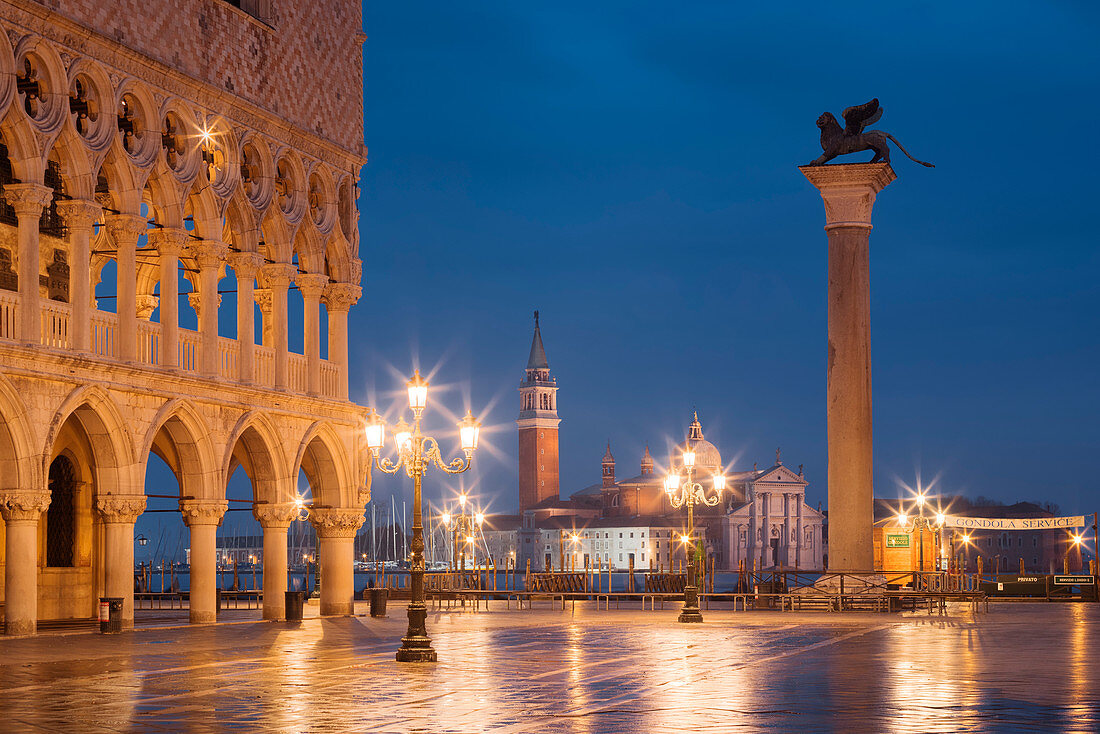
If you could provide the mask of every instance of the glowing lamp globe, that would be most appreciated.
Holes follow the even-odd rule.
[[[726,486],[726,478],[722,474],[717,474],[713,476],[713,484],[714,488],[718,493],[724,490]]]
[[[394,439],[397,451],[401,452],[409,449],[412,439],[412,432],[410,427],[402,417],[394,428]]]
[[[463,420],[459,422],[460,440],[462,449],[467,452],[471,452],[477,448],[480,428],[480,423],[473,417],[471,412],[468,410]]]
[[[443,513],[440,517],[441,523],[445,525],[450,523],[450,517],[449,513]]]
[[[693,450],[688,450],[683,452],[683,463],[686,468],[691,468],[695,466],[696,458],[696,452]]]
[[[377,412],[372,411],[368,418],[365,430],[365,435],[368,448],[375,452],[379,451],[382,447],[384,443],[385,427],[385,422]]]
[[[484,521],[484,517],[483,513],[479,512],[475,514],[475,523],[480,526]]]
[[[420,377],[419,370],[415,370],[413,379],[407,383],[408,397],[410,408],[415,411],[419,411],[424,409],[426,405],[429,383]]]

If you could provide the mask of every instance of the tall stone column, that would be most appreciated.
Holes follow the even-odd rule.
[[[216,558],[216,531],[228,506],[225,500],[192,500],[181,500],[179,504],[183,519],[190,531],[190,584],[189,617],[191,623],[211,623],[216,621],[217,600],[216,595],[217,581]]]
[[[288,328],[287,289],[297,273],[296,267],[288,263],[271,263],[263,266],[261,271],[266,285],[271,294],[271,317],[274,354],[274,388],[285,391],[288,387]]]
[[[23,344],[41,344],[41,328],[40,281],[41,270],[39,238],[39,220],[43,210],[52,200],[53,192],[51,188],[36,183],[14,183],[3,186],[3,193],[8,203],[15,211],[18,222],[18,286],[20,297],[19,314],[19,338]]]
[[[298,517],[299,509],[293,502],[283,504],[255,504],[252,511],[263,530],[263,618],[271,620],[285,619],[285,593],[287,589],[288,558],[287,539],[289,525]]]
[[[50,503],[51,496],[49,492],[13,491],[0,494],[0,512],[5,522],[5,635],[22,635],[35,634],[37,630],[38,532],[39,519]]]
[[[321,590],[320,613],[324,616],[350,615],[354,613],[354,537],[365,520],[362,508],[319,508],[311,511],[310,518],[317,534],[319,549],[319,561],[324,580]]]
[[[102,214],[102,208],[92,200],[72,199],[57,202],[57,208],[69,231],[70,263],[70,291],[69,296],[72,312],[69,330],[73,352],[85,354],[90,352],[91,317],[91,300],[90,245],[95,223]]]
[[[348,357],[348,314],[351,307],[358,301],[362,294],[362,287],[349,283],[331,283],[325,290],[325,301],[328,314],[329,344],[328,351],[329,361],[336,365],[337,370],[336,391],[335,397],[342,400],[347,400],[349,396]]]
[[[239,346],[238,378],[240,382],[248,384],[255,382],[255,326],[254,319],[255,303],[254,281],[263,263],[263,257],[259,253],[245,252],[237,252],[229,254],[228,261],[237,276],[237,339]]]
[[[828,436],[829,571],[871,571],[873,567],[873,503],[872,406],[870,341],[869,238],[873,206],[878,192],[897,177],[888,163],[803,166],[799,168],[821,194],[825,207],[828,244],[828,282],[827,430]]]
[[[218,312],[221,300],[217,290],[222,268],[230,249],[224,243],[204,240],[192,243],[188,248],[188,252],[198,265],[200,270],[199,295],[201,306],[198,311],[202,348],[201,373],[208,377],[217,377],[219,373],[219,351]]]
[[[260,309],[261,313],[261,343],[264,347],[273,348],[274,342],[272,324],[272,294],[270,289],[265,287],[256,287],[254,290],[254,296],[256,304]]]
[[[320,324],[319,313],[321,298],[328,283],[328,277],[322,274],[305,273],[297,275],[296,282],[303,299],[304,329],[304,350],[307,361],[307,371],[306,390],[309,395],[316,396],[321,395],[320,362]]]
[[[188,239],[188,233],[184,230],[167,228],[149,230],[149,242],[158,250],[160,270],[160,317],[161,333],[160,338],[161,352],[160,359],[161,367],[172,370],[179,368],[178,327],[179,301],[178,276],[178,263],[180,254]]]
[[[104,596],[124,598],[122,625],[123,629],[131,629],[134,624],[134,527],[136,520],[145,510],[146,498],[142,495],[101,495],[96,498],[96,507],[102,518],[104,525],[105,581]]]
[[[138,336],[136,261],[136,247],[139,237],[147,232],[147,220],[139,215],[120,214],[106,216],[106,226],[116,248],[116,261],[117,265],[116,286],[117,296],[116,305],[118,326],[117,341],[120,361],[131,363],[138,362],[137,346]],[[148,357],[152,362],[154,355],[149,353]]]

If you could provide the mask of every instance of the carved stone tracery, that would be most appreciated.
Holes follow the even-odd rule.
[[[352,509],[334,508],[317,508],[310,511],[310,520],[319,536],[327,538],[354,538],[357,532],[365,520],[363,508]]]

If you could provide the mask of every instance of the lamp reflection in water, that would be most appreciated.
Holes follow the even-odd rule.
[[[669,501],[673,508],[687,507],[687,534],[681,538],[685,546],[691,546],[686,583],[684,591],[684,605],[679,614],[678,621],[686,623],[698,623],[703,621],[698,602],[698,588],[696,584],[697,566],[701,559],[701,552],[696,549],[694,539],[694,505],[699,504],[710,507],[718,505],[725,486],[725,476],[718,474],[712,476],[714,495],[710,497],[702,485],[694,481],[695,452],[688,448],[682,455],[686,478],[682,485],[679,473],[672,470],[665,479],[665,488]]]
[[[366,438],[374,463],[380,471],[393,475],[403,468],[414,483],[413,506],[413,535],[411,547],[411,598],[408,608],[408,629],[396,656],[398,662],[433,662],[438,658],[426,630],[426,610],[424,590],[424,551],[421,479],[432,464],[448,474],[458,474],[469,470],[477,444],[480,426],[469,411],[459,425],[460,443],[464,456],[445,462],[442,456],[436,439],[421,432],[421,420],[427,401],[429,383],[421,378],[418,370],[407,384],[408,402],[413,414],[413,423],[410,427],[402,417],[394,428],[394,440],[398,459],[395,463],[379,455],[384,444],[385,422],[375,411],[369,416],[366,428]]]

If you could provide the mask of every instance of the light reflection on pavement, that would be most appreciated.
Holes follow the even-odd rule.
[[[988,615],[958,610],[947,616],[709,611],[704,625],[677,625],[674,611],[597,611],[580,603],[575,610],[433,612],[428,624],[440,662],[434,665],[398,664],[392,659],[404,629],[404,609],[391,604],[389,618],[308,619],[299,626],[258,622],[141,630],[114,636],[71,634],[0,640],[0,728],[59,731],[207,730],[363,732],[593,732],[870,731],[925,732],[1023,730],[1100,731],[1100,698],[1093,684],[1100,670],[1093,651],[1100,640],[1100,605],[992,604]]]

